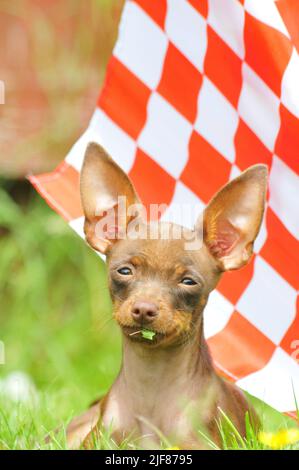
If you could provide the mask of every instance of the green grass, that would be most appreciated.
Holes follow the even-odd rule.
[[[5,343],[6,363],[0,366],[0,382],[12,372],[21,370],[30,376],[37,390],[37,400],[32,403],[16,403],[0,394],[0,449],[20,449],[47,448],[43,438],[47,433],[60,426],[61,430],[49,447],[59,449],[65,449],[64,428],[71,417],[81,412],[94,400],[106,392],[118,372],[121,352],[120,333],[111,318],[111,305],[107,289],[105,265],[39,197],[34,196],[24,208],[14,202],[4,189],[0,189],[0,295],[1,301],[0,324],[0,341]],[[288,427],[294,427],[295,423],[256,400],[254,400],[266,429],[273,430]],[[247,441],[242,440],[237,436],[231,440],[234,431],[231,426],[226,426],[223,432],[224,448],[263,448],[249,426]],[[109,435],[109,431],[104,431],[96,445],[97,448],[116,448]],[[124,442],[121,448],[137,448],[139,443]],[[162,444],[168,448],[167,441]]]

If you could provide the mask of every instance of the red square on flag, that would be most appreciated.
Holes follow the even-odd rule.
[[[65,220],[69,221],[81,217],[83,214],[81,203],[79,187],[79,173],[70,165],[64,161],[54,170],[54,177],[52,173],[40,175],[40,177],[30,176],[30,180],[38,192],[47,200],[49,205],[62,216]]]
[[[254,264],[255,258],[253,254],[251,261],[245,266],[238,270],[230,271],[224,273],[217,287],[217,288],[231,303],[236,304],[242,294],[248,285],[253,276],[254,270]]]
[[[208,0],[188,0],[191,5],[205,18],[207,18],[208,12]]]
[[[231,103],[233,105],[237,107],[239,97],[242,85],[242,78],[241,71],[242,61],[225,43],[214,31],[209,25],[208,28],[208,44],[204,67],[205,73]],[[226,65],[222,67],[218,65],[222,63]]]
[[[202,75],[180,51],[169,41],[169,44],[165,59],[162,77],[159,85],[157,91],[177,109],[182,114],[191,122],[194,122],[197,111],[197,99],[202,81]],[[181,85],[184,81],[184,86]]]
[[[280,13],[295,46],[299,53],[299,30],[298,26],[299,22],[299,4],[298,0],[280,0],[276,2],[277,8]]]
[[[163,29],[164,28],[167,9],[167,0],[161,0],[157,1],[149,0],[133,0]]]
[[[238,167],[243,171],[251,165],[259,163],[265,163],[270,169],[272,158],[272,154],[256,135],[244,122],[240,117],[238,126],[235,137],[236,158],[235,162]]]
[[[146,120],[146,107],[151,91],[132,73],[116,58],[111,57],[108,67],[108,75],[102,91],[99,97],[98,106],[114,121],[126,132],[133,138],[137,138]]]
[[[299,172],[299,119],[293,115],[290,111],[287,110],[285,106],[281,102],[280,107],[280,113],[281,123],[279,133],[276,141],[275,150],[278,156],[298,174]],[[299,76],[298,78],[298,85],[299,83]]]
[[[269,361],[275,350],[275,345],[246,319],[235,310],[224,330],[209,339],[208,343],[214,358],[218,362],[238,379],[262,369]]]
[[[136,158],[133,167],[130,172],[129,175],[133,182],[142,202],[146,207],[148,211],[150,204],[169,204],[173,196],[176,184],[176,180],[164,170],[144,152],[140,149],[137,149]],[[153,193],[151,182],[155,180],[155,190]]]
[[[246,51],[245,60],[253,69],[266,83],[279,98],[281,91],[281,83],[284,71],[290,59],[292,51],[292,45],[288,38],[278,30],[273,28],[258,20],[246,12],[245,17],[244,39],[246,47]]]
[[[223,185],[228,181],[231,168],[231,164],[199,134],[194,130],[190,138],[189,149],[189,160],[184,170],[181,175],[180,180],[196,194],[198,195],[201,200],[207,203],[214,194]]]
[[[296,311],[296,315],[295,319],[288,330],[280,344],[281,347],[296,360],[299,365],[299,296],[297,296]]]
[[[299,258],[298,242],[295,238],[285,227],[269,206],[266,216],[266,223],[268,236],[264,245],[261,250],[260,255],[275,269],[279,272],[281,276],[287,280],[296,290],[299,289],[299,278],[298,274]]]

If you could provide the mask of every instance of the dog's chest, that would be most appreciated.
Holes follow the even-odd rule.
[[[186,406],[179,406],[175,405],[175,401],[170,400],[162,404],[157,400],[147,406],[127,401],[122,397],[112,395],[108,398],[102,418],[104,426],[111,429],[113,437],[119,445],[127,438],[135,440],[138,447],[153,449],[155,447],[159,448],[164,437],[168,439],[164,442],[171,442],[177,445],[186,446],[189,448],[194,446],[198,448],[199,444],[198,438],[194,429],[194,416],[196,405],[194,407]]]

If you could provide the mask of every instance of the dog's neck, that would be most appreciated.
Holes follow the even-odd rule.
[[[189,338],[187,342],[176,346],[162,348],[158,348],[148,346],[132,341],[125,336],[123,340],[123,361],[121,370],[118,379],[118,384],[125,395],[130,397],[138,409],[139,405],[144,410],[147,404],[152,407],[156,400],[166,396],[170,401],[175,395],[179,397],[190,397],[198,392],[201,382],[207,377],[213,375],[213,369],[207,347],[206,343],[203,337],[202,328],[199,328],[193,336]]]

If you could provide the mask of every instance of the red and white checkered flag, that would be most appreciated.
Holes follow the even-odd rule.
[[[241,387],[281,411],[292,412],[296,409],[294,391],[299,396],[299,315],[298,311],[299,259],[298,239],[299,229],[299,178],[299,58],[297,50],[299,45],[299,2],[295,0],[155,0],[127,0],[121,20],[118,40],[109,63],[105,82],[89,127],[54,173],[32,177],[31,182],[52,207],[65,218],[78,233],[83,236],[83,218],[79,195],[79,173],[87,142],[94,141],[100,142],[129,175],[145,205],[152,203],[182,204],[193,203],[204,207],[216,190],[242,170],[255,163],[266,163],[271,171],[266,216],[256,243],[253,259],[248,266],[238,271],[225,274],[216,291],[212,293],[205,314],[205,332],[217,368]],[[162,217],[167,219],[171,211],[167,210]]]

